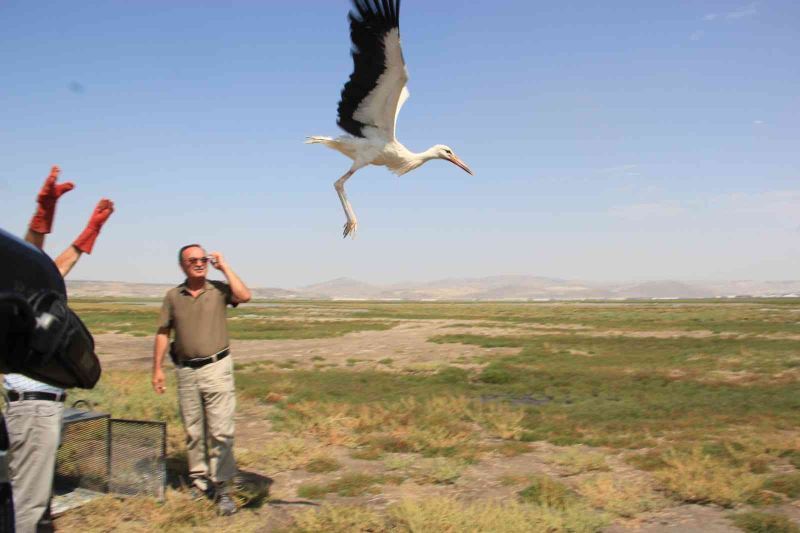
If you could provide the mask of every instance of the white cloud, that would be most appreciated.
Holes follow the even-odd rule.
[[[755,16],[758,12],[756,3],[752,3],[732,11],[726,14],[724,18],[731,19],[737,19]]]
[[[709,22],[721,19],[735,20],[754,16],[758,14],[758,3],[751,3],[746,5],[725,13],[708,13],[703,16],[703,20]]]
[[[699,41],[705,35],[704,31],[699,30],[694,32],[690,35],[690,40],[695,41]]]

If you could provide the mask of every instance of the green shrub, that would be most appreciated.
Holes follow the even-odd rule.
[[[325,473],[335,471],[341,469],[341,464],[334,458],[326,456],[319,456],[311,459],[305,466],[305,470],[312,473]]]
[[[440,369],[434,377],[433,381],[437,383],[449,384],[467,383],[469,375],[467,371],[461,368],[455,367],[446,367],[441,369]]]
[[[506,384],[514,382],[517,378],[511,369],[506,365],[498,363],[491,363],[486,367],[484,368],[478,377],[478,380],[484,383],[495,384]]]
[[[735,515],[733,518],[734,524],[741,529],[749,533],[800,533],[800,527],[791,522],[787,517],[781,515],[777,515],[759,512],[748,512]]]
[[[563,508],[576,500],[575,495],[567,486],[545,475],[535,476],[530,485],[518,493],[519,498],[524,502],[531,503],[556,508]]]
[[[771,491],[783,494],[793,499],[800,497],[800,473],[792,473],[773,476],[766,480],[762,488]]]

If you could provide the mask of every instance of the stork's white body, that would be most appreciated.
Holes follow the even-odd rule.
[[[350,134],[336,138],[315,136],[306,139],[309,144],[323,144],[343,154],[353,160],[352,168],[334,183],[347,218],[342,234],[354,236],[357,228],[357,219],[344,191],[344,184],[356,171],[370,164],[384,166],[397,175],[402,175],[417,168],[431,159],[444,159],[450,161],[471,174],[471,170],[447,146],[437,145],[421,153],[413,153],[396,140],[396,123],[399,112],[409,95],[407,87],[408,74],[402,52],[399,29],[399,0],[353,0],[354,10],[350,13],[351,37],[353,44],[354,71],[342,92],[337,124]]]
[[[310,137],[307,142],[323,144],[339,152],[353,160],[353,164],[351,168],[353,172],[369,165],[386,166],[390,171],[399,176],[417,168],[430,159],[438,158],[432,153],[424,152],[419,154],[413,153],[396,140],[386,142],[380,139],[373,139],[348,136],[341,136],[335,139],[328,137]]]

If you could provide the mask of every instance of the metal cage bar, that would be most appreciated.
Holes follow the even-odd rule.
[[[57,454],[54,482],[56,492],[66,492],[79,488],[99,492],[108,492],[109,473],[107,459],[110,448],[109,431],[110,415],[72,409],[66,409],[62,428],[62,439]]]
[[[166,451],[167,433],[166,422],[109,418],[111,415],[73,409],[66,409],[62,432],[62,442],[58,452],[54,485],[55,493],[63,495],[77,490],[124,495],[147,495],[163,500],[166,486]]]
[[[166,482],[166,422],[161,422],[119,419],[111,419],[109,432],[111,444],[109,491],[116,494],[128,495],[143,494],[163,499]]]

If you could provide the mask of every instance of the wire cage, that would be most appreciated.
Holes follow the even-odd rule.
[[[109,459],[111,446],[109,429],[110,415],[67,407],[64,412],[62,428],[62,441],[57,453],[54,484],[57,493],[66,493],[79,488],[96,492],[107,492],[109,487],[110,469]]]
[[[57,455],[54,482],[54,493],[64,508],[72,508],[103,492],[121,495],[148,495],[163,501],[166,484],[166,422],[114,419],[107,414],[71,408],[65,411],[62,429],[62,440]]]
[[[109,492],[125,495],[145,494],[163,500],[166,483],[166,423],[161,422],[115,419],[110,419],[109,433],[111,443],[109,461]]]

